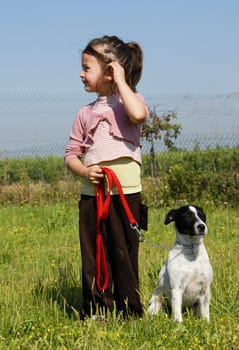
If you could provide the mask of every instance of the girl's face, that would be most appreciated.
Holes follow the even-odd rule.
[[[97,58],[91,55],[84,53],[83,52],[82,59],[82,70],[80,74],[80,77],[84,85],[85,91],[90,92],[95,92],[99,94],[104,94],[104,70],[102,66],[97,59]]]

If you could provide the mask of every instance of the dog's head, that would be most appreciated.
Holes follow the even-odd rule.
[[[179,208],[170,210],[166,216],[165,221],[166,225],[172,222],[175,222],[175,226],[177,231],[183,235],[194,236],[202,236],[207,234],[206,216],[202,208],[198,206],[187,205]]]

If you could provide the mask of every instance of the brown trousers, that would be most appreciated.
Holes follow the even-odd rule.
[[[79,205],[80,213],[79,227],[80,229],[80,240],[82,264],[82,283],[84,303],[84,311],[87,316],[99,312],[112,311],[115,306],[118,313],[121,312],[125,315],[132,314],[142,316],[143,310],[139,293],[138,251],[139,247],[139,241],[136,232],[131,228],[120,201],[120,197],[116,195],[111,196],[111,200],[108,218],[102,225],[102,233],[108,268],[109,279],[108,288],[102,293],[99,292],[95,284],[95,271],[96,267],[95,263],[96,247],[96,218],[97,214],[95,197],[91,196],[82,195]],[[137,222],[139,222],[141,197],[140,193],[126,195],[126,199]]]

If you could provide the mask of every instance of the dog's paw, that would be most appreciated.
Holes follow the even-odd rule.
[[[156,315],[162,310],[162,304],[160,300],[159,296],[155,296],[155,295],[150,299],[147,311],[147,315],[151,316]]]
[[[173,318],[175,322],[180,323],[184,322],[183,321],[182,314],[181,313],[179,314],[174,314]]]

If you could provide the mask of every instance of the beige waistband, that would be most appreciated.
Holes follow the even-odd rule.
[[[121,158],[116,160],[108,162],[103,162],[98,165],[102,166],[107,167],[114,171],[118,178],[121,184],[124,194],[129,194],[134,193],[141,192],[142,189],[141,184],[141,179],[140,175],[141,173],[141,169],[140,165],[136,162],[129,158]],[[86,180],[82,178],[82,186],[81,193],[87,195],[95,195],[95,189],[93,184]],[[118,194],[117,189],[113,186],[112,190],[112,194]],[[107,185],[106,190],[107,192]]]

